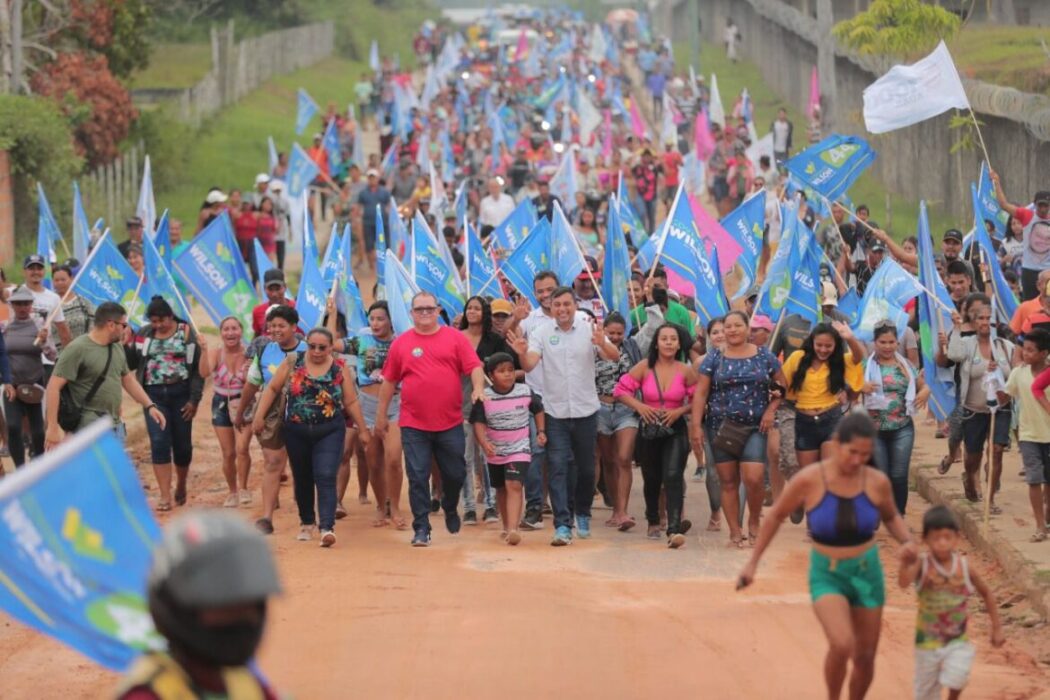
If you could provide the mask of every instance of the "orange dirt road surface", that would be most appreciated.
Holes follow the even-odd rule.
[[[735,594],[732,582],[750,551],[726,548],[727,534],[704,532],[708,509],[704,484],[689,481],[685,513],[696,523],[684,550],[674,551],[645,538],[640,478],[636,475],[631,511],[643,522],[627,535],[601,526],[609,511],[596,508],[594,538],[559,549],[550,548],[551,518],[543,531],[525,533],[522,545],[513,549],[498,540],[498,525],[467,527],[456,537],[446,534],[442,517],[434,516],[434,545],[427,550],[409,547],[410,532],[371,528],[372,506],[356,503],[356,474],[345,499],[351,515],[337,524],[338,544],[330,550],[294,541],[297,523],[291,489],[283,487],[273,543],[286,591],[271,607],[270,624],[258,662],[278,691],[304,699],[357,697],[504,698],[570,697],[591,698],[822,698],[823,636],[810,607],[806,577],[808,554],[803,528],[785,524],[749,590]],[[95,698],[105,696],[117,678],[52,640],[0,615],[0,696],[4,698]],[[975,612],[972,628],[979,652],[966,698],[1050,699],[1050,679],[1008,625],[1006,648],[991,649],[984,612]],[[868,697],[898,700],[911,696],[915,594],[896,588],[896,547],[882,540],[889,595],[874,685]],[[190,484],[191,506],[218,506],[225,494],[206,410],[196,419],[197,453]],[[913,494],[910,522],[914,528],[925,504]],[[149,458],[142,439],[131,450],[141,460]],[[153,486],[148,469],[140,469],[148,488]],[[255,510],[242,509],[243,517],[254,518]],[[258,504],[258,474],[252,474]]]

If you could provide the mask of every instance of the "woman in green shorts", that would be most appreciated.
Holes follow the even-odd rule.
[[[881,521],[889,531],[901,544],[899,555],[903,566],[916,561],[918,549],[895,506],[890,483],[886,475],[871,466],[876,427],[866,414],[850,413],[839,422],[835,435],[837,449],[829,458],[808,466],[791,479],[764,519],[752,557],[738,577],[738,589],[752,584],[760,558],[773,539],[782,521],[797,508],[804,508],[813,544],[810,560],[809,582],[814,611],[824,630],[829,646],[823,669],[829,698],[839,698],[850,660],[854,661],[848,697],[863,699],[873,679],[875,655],[881,628],[882,607],[885,599],[883,574],[873,534]]]

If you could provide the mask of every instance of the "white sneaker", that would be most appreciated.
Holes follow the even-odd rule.
[[[324,530],[321,534],[320,546],[326,548],[330,547],[336,543],[336,537],[333,531],[329,530]]]
[[[252,495],[251,490],[239,490],[239,503],[242,507],[246,507],[252,505]]]
[[[312,534],[313,526],[307,525],[302,525],[298,534],[296,538],[298,542],[299,541],[308,541],[312,539]]]

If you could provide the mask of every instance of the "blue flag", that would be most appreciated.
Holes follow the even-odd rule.
[[[341,273],[340,283],[337,289],[336,299],[337,311],[343,314],[346,320],[348,333],[355,335],[369,329],[369,325],[367,317],[367,310],[363,302],[359,288],[351,272]]]
[[[297,93],[297,111],[295,127],[295,132],[298,136],[304,132],[313,118],[318,113],[319,109],[317,104],[304,89],[300,88]]]
[[[724,317],[729,310],[728,301],[724,290],[722,274],[719,265],[717,254],[707,255],[702,246],[695,250],[695,260],[693,266],[694,273],[688,278],[693,282],[695,305],[699,322],[705,325],[713,319]]]
[[[325,314],[329,286],[323,278],[316,263],[308,258],[304,260],[302,273],[296,301],[296,308],[300,319],[299,324],[300,328],[307,332],[321,324]]]
[[[995,228],[995,237],[1001,240],[1005,234],[1005,226],[1009,215],[1000,208],[989,173],[987,163],[982,160],[977,188],[977,196],[980,207],[978,218],[992,222]]]
[[[153,238],[153,244],[168,270],[172,270],[173,256],[173,249],[170,239],[170,229],[169,210],[164,210],[157,225],[157,229]]]
[[[385,261],[388,253],[388,249],[386,241],[384,219],[381,205],[376,204],[376,259],[377,283],[378,287],[385,287]],[[396,209],[393,214],[396,218]]]
[[[74,255],[78,261],[83,262],[87,257],[90,245],[90,228],[78,184],[73,182],[73,235]]]
[[[971,183],[971,192],[975,215],[974,230],[975,240],[981,252],[983,262],[991,279],[993,294],[993,301],[996,306],[999,321],[1005,323],[1012,319],[1019,305],[1018,301],[1006,280],[984,223],[981,205],[976,184]]]
[[[856,325],[860,316],[861,298],[855,287],[851,287],[848,291],[837,300],[837,311],[847,317],[847,324],[851,327]]]
[[[412,270],[416,284],[421,290],[433,294],[450,318],[463,310],[464,299],[457,287],[455,277],[457,273],[449,268],[443,259],[437,242],[426,223],[420,218],[413,220],[412,247]]]
[[[42,186],[38,181],[37,185],[38,193],[38,230],[37,253],[42,256],[50,263],[54,263],[57,259],[54,248],[55,243],[63,239]],[[45,273],[49,276],[50,271],[49,266],[45,265]]]
[[[224,212],[198,234],[174,261],[176,272],[196,300],[202,304],[212,321],[217,325],[228,316],[234,316],[240,319],[245,330],[252,327],[251,311],[258,299],[234,235],[228,213]]]
[[[411,301],[413,296],[420,291],[401,262],[394,255],[387,258],[386,283],[386,299],[389,307],[391,323],[396,334],[401,334],[413,328],[414,324],[411,315]]]
[[[286,177],[288,185],[288,193],[290,197],[300,197],[321,171],[319,167],[297,143],[293,143],[292,149],[289,159]]]
[[[531,201],[525,197],[504,220],[494,228],[491,234],[492,245],[508,252],[515,250],[536,224],[536,213]]]
[[[757,269],[762,247],[765,225],[766,191],[763,189],[745,201],[721,220],[722,227],[741,245],[742,252],[736,261],[743,273],[738,292],[734,298],[742,296],[757,281]]]
[[[276,146],[272,136],[267,136],[268,158],[268,172],[272,175],[279,164],[279,158]]]
[[[577,183],[575,157],[572,148],[567,148],[559,166],[549,183],[551,193],[567,206],[574,206],[576,201]]]
[[[686,279],[692,279],[695,273],[697,261],[707,257],[688,198],[683,196],[681,187],[679,187],[663,229],[659,237],[657,258],[664,266]]]
[[[372,71],[376,73],[380,72],[381,68],[379,49],[378,42],[373,39],[370,46],[369,57],[369,65]]]
[[[464,237],[468,271],[468,296],[482,295],[503,298],[503,292],[496,274],[496,266],[484,248],[475,228],[464,220],[465,232]]]
[[[587,266],[581,249],[575,238],[575,234],[567,220],[559,204],[555,202],[550,238],[550,248],[551,268],[557,276],[561,284],[570,285]]]
[[[602,295],[609,306],[609,310],[619,312],[626,321],[626,330],[629,334],[633,325],[630,312],[632,306],[629,294],[629,284],[631,272],[630,259],[623,228],[620,222],[617,203],[613,197],[609,199],[606,244],[604,251],[603,274],[601,285]]]
[[[253,241],[253,246],[256,260],[256,264],[260,286],[263,283],[266,274],[270,269],[275,269],[257,237]],[[258,290],[264,293],[265,290]],[[260,298],[264,295],[260,293]]]
[[[343,268],[341,257],[342,239],[336,227],[337,223],[334,222],[321,264],[320,269],[321,275],[325,282],[329,284],[335,280],[336,276]]]
[[[938,420],[945,420],[956,406],[953,369],[937,367],[935,359],[939,333],[952,329],[951,317],[924,291],[918,298],[918,314],[920,333],[920,341],[926,385],[930,387],[929,406]],[[955,307],[936,268],[934,258],[935,253],[929,225],[925,201],[920,201],[920,205],[917,236],[918,240],[919,280],[926,289],[934,291],[942,304],[950,309]]]
[[[617,193],[617,200],[618,212],[621,223],[630,235],[632,244],[640,251],[647,241],[651,238],[650,233],[646,231],[644,222],[630,203],[629,196],[623,177],[618,177]],[[649,266],[653,263],[650,259]],[[653,251],[655,256],[655,247]]]
[[[138,282],[139,278],[113,242],[108,230],[92,249],[88,257],[83,263],[73,286],[76,292],[96,307],[105,301],[115,301],[122,305],[128,314],[130,322],[136,326],[144,321],[145,305],[142,301]]]
[[[342,153],[335,118],[329,121],[323,134],[322,143],[328,158],[329,165],[332,171],[337,171],[342,162]]]
[[[143,235],[143,251],[145,280],[142,289],[142,299],[150,299],[154,296],[160,296],[166,300],[181,320],[188,321],[190,317],[190,312],[176,286],[175,281],[163,258],[147,234]]]
[[[304,194],[302,198],[303,226],[303,253],[304,261],[307,257],[317,263],[319,256],[316,238],[316,234],[311,213],[309,207],[307,198]]]
[[[798,218],[796,204],[781,204],[781,219],[785,222],[780,244],[759,293],[755,311],[777,321],[783,313],[796,313],[816,324],[821,314],[819,295],[820,265],[821,257],[819,247],[814,244],[815,236]]]
[[[874,327],[879,321],[888,320],[894,323],[899,337],[903,336],[908,320],[908,315],[903,308],[906,303],[920,294],[922,290],[917,279],[905,270],[893,259],[888,258],[883,260],[869,281],[860,304],[859,314],[853,329],[857,338],[863,342],[872,342]]]
[[[846,192],[855,181],[875,160],[876,154],[869,144],[859,137],[833,134],[786,161],[785,166],[790,173],[829,200],[834,200]]]
[[[398,212],[396,201],[391,198],[389,222],[389,233],[388,237],[390,250],[398,259],[403,260],[408,252],[409,242],[409,236],[405,225]]]
[[[500,266],[500,271],[509,282],[536,307],[538,303],[533,290],[534,276],[541,271],[551,269],[550,250],[550,242],[551,226],[547,218],[543,216],[535,225],[526,237]]]
[[[0,607],[17,620],[60,641],[108,669],[124,670],[141,652],[163,650],[167,642],[155,631],[145,598],[145,583],[154,547],[161,533],[153,518],[138,476],[109,419],[100,419],[0,484]]]

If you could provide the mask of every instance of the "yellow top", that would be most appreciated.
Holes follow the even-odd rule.
[[[791,390],[793,378],[804,355],[804,350],[797,350],[791,354],[783,364],[782,369],[788,385],[786,399],[795,403],[796,408],[806,410],[820,410],[832,408],[839,403],[838,398],[828,390],[829,365],[825,362],[817,369],[811,367],[807,372],[801,388],[797,393]],[[845,385],[858,393],[863,386],[863,366],[855,362],[850,351],[845,352]]]

